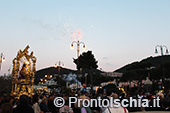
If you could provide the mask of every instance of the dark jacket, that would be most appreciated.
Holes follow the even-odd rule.
[[[25,103],[20,103],[17,107],[13,109],[13,113],[34,113],[34,111],[32,107]]]
[[[49,112],[49,110],[48,105],[44,103],[40,103],[40,107],[41,111],[45,112],[43,113]]]

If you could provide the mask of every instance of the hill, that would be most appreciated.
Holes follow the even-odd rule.
[[[157,67],[166,62],[170,62],[170,55],[163,55],[165,56],[160,56],[152,57],[152,56],[142,60],[141,61],[133,62],[130,64],[128,64],[119,69],[118,69],[113,72],[118,72],[123,73],[127,71],[125,70],[127,70],[134,67],[134,66],[138,66],[137,65],[142,67],[142,64],[149,64],[151,68],[151,66]]]
[[[41,78],[42,78],[46,75],[51,75],[58,74],[59,68],[58,70],[58,66],[57,68],[53,67],[50,67],[46,68],[36,71],[35,76],[35,84],[39,84],[38,83],[40,79]],[[60,75],[67,74],[69,74],[70,72],[73,73],[78,74],[82,73],[80,74],[85,75],[85,73],[88,73],[90,71],[86,69],[84,70],[82,70],[82,72],[79,71],[66,68],[60,68]],[[100,75],[100,73],[103,73],[99,70],[95,69],[91,69],[92,74]]]
[[[51,75],[58,74],[59,72],[58,66],[57,68],[53,67],[49,67],[47,68],[46,68],[36,71],[35,76],[35,83],[36,85],[39,81],[41,77],[42,78],[46,75]],[[65,68],[60,68],[60,75],[61,74],[69,74],[70,72],[75,73],[77,73],[77,71]]]

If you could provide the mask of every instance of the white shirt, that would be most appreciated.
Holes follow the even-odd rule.
[[[41,111],[38,103],[34,103],[32,107],[34,109],[34,113],[40,113]]]
[[[112,113],[129,113],[127,109],[122,107],[109,107],[105,109],[106,110],[101,113],[109,113],[111,112]],[[109,112],[109,108],[110,110],[110,112]]]

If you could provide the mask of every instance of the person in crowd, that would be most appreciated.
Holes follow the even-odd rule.
[[[13,107],[11,103],[4,103],[1,107],[1,113],[12,113]]]
[[[104,112],[105,110],[108,109],[109,105],[107,106],[107,103],[106,102],[103,104],[108,107],[104,107],[103,105],[102,107],[100,108],[102,113],[106,113]],[[107,96],[106,92],[103,93],[103,95],[101,96],[102,99],[106,99],[109,100],[108,96]],[[106,112],[107,113],[107,112]]]
[[[13,99],[11,96],[4,94],[4,96],[1,101],[0,105],[1,105],[5,103],[11,103],[12,105]]]
[[[128,113],[128,110],[125,108],[121,106],[119,107],[108,107],[101,113]],[[112,99],[118,99],[118,95],[117,94],[113,94],[110,96],[114,98]],[[113,104],[114,104],[114,103],[113,102]]]
[[[19,99],[15,99],[13,103],[13,108],[16,108],[20,103]]]
[[[56,105],[55,107],[53,100],[54,102],[54,98],[53,95],[49,95],[48,102],[48,107],[49,109],[52,113],[56,113],[57,110]]]
[[[45,97],[40,104],[40,108],[42,112],[43,111],[45,113],[50,112],[47,104],[48,102],[48,101]]]
[[[95,107],[95,102],[91,103],[94,105],[89,109],[91,109],[93,113],[100,113],[100,107],[99,106]],[[91,99],[96,99],[97,101],[98,95],[99,94],[93,93],[91,97]],[[97,103],[97,105],[98,105],[98,104]]]
[[[29,99],[27,95],[21,95],[19,100],[20,100],[19,106],[18,104],[17,107],[13,109],[13,113],[34,113],[34,111],[32,107],[27,103],[29,103]]]
[[[42,94],[41,96],[40,94],[38,102],[40,104],[44,98]]]
[[[78,112],[83,113],[92,113],[91,109],[89,108],[91,107],[84,107],[82,103],[83,100],[86,99],[90,100],[90,99],[87,95],[89,94],[86,92],[82,92],[82,95],[77,98],[82,99],[79,104],[81,105],[79,106],[78,107],[78,103],[79,102],[75,103],[75,107],[76,109],[80,109],[80,111]],[[85,103],[86,103],[86,102],[85,101]]]
[[[59,109],[59,113],[74,113],[71,107],[69,107],[69,104],[68,97],[64,97],[65,101],[65,105]]]
[[[33,100],[32,98],[33,105],[32,106],[34,110],[35,113],[44,113],[42,112],[41,111],[41,110],[38,103],[38,99],[39,99],[38,95],[33,95]]]

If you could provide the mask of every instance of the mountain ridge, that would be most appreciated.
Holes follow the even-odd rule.
[[[161,56],[152,57],[154,56],[152,56],[145,58],[140,61],[135,61],[131,63],[121,67],[121,68],[118,69],[112,72],[117,72],[124,73],[127,69],[132,67],[134,64],[143,63],[147,63],[151,64],[151,66],[157,67],[158,66],[165,62],[166,62],[170,61],[170,55],[165,55]]]

